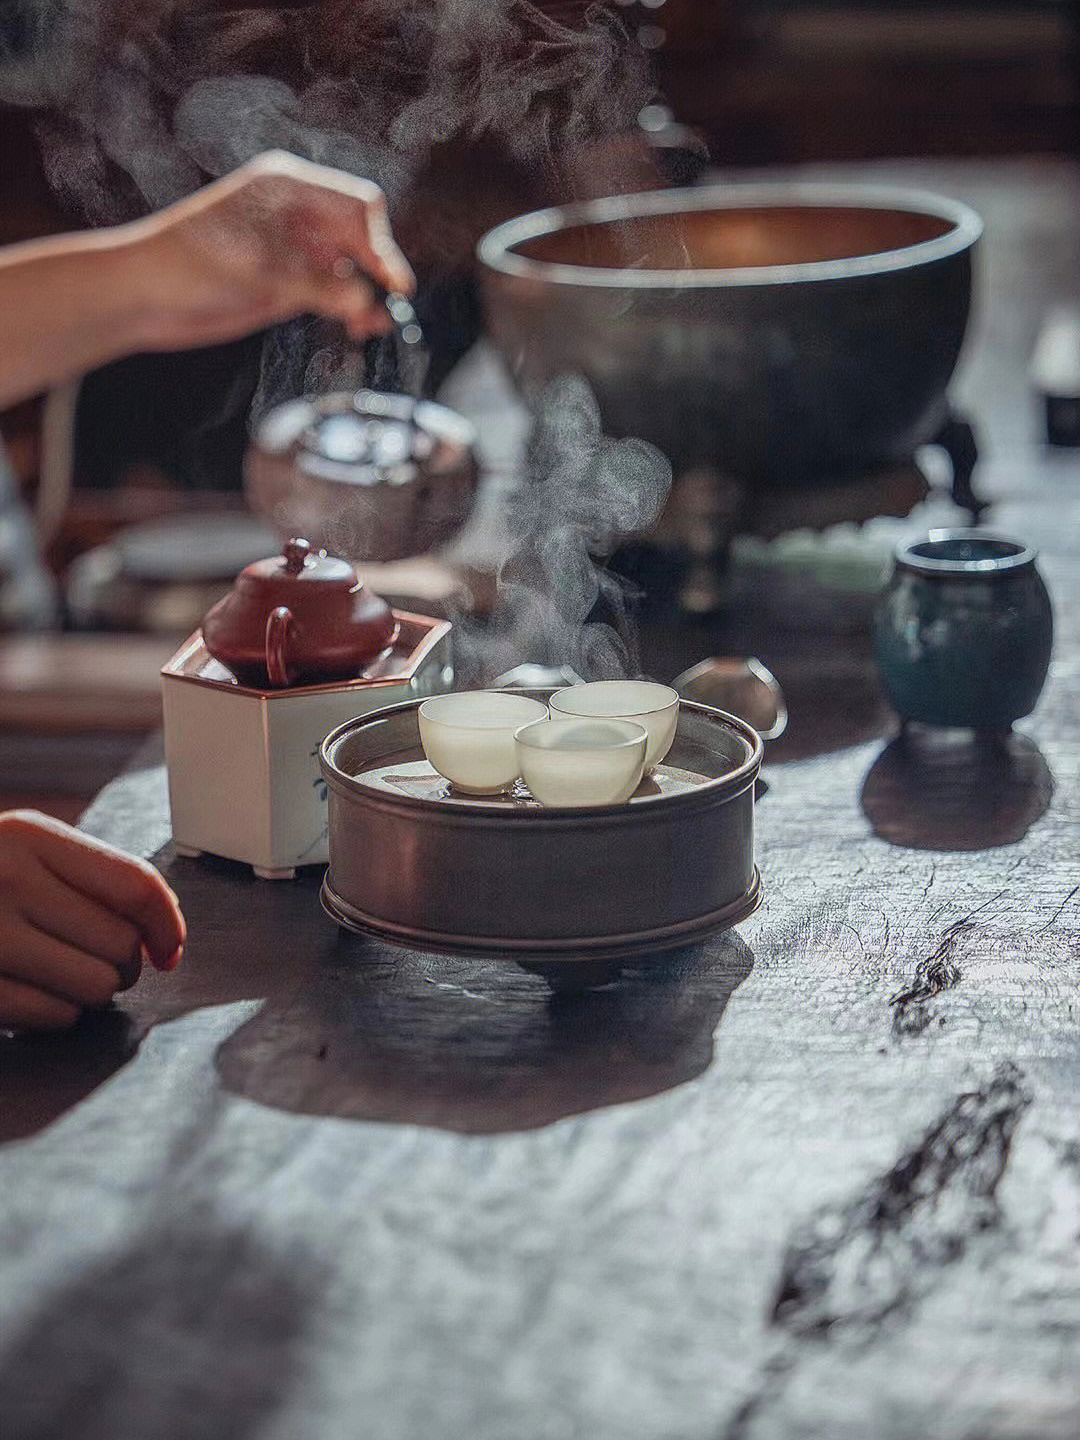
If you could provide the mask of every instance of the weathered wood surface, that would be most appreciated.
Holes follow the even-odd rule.
[[[118,1009],[65,1038],[3,1047],[3,1119],[8,1134],[33,1136],[0,1152],[0,1414],[13,1437],[444,1437],[726,1440],[1075,1440],[1080,1422],[1080,458],[1041,450],[1022,368],[1042,303],[1080,280],[1073,167],[1008,165],[916,168],[917,178],[977,202],[989,221],[983,307],[959,386],[985,437],[981,484],[996,500],[991,523],[1040,545],[1059,625],[1053,672],[1038,710],[1005,750],[924,739],[907,752],[889,741],[875,696],[864,697],[857,743],[837,747],[835,681],[819,681],[815,723],[813,674],[866,676],[854,639],[837,651],[805,636],[755,635],[782,677],[784,654],[804,657],[789,762],[774,750],[759,811],[759,858],[768,900],[738,934],[627,974],[606,990],[551,1000],[540,980],[511,965],[406,954],[339,935],[317,908],[315,879],[270,886],[227,863],[182,861],[170,853],[163,773],[154,759],[102,794],[87,827],[156,858],[181,896],[192,930],[179,974],[145,978]]]

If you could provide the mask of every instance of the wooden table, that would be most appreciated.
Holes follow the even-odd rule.
[[[85,826],[156,859],[179,893],[190,922],[189,952],[175,977],[147,976],[118,1006],[59,1038],[5,1042],[1,1118],[11,1142],[0,1155],[0,1408],[6,1437],[180,1437],[666,1440],[882,1440],[1072,1440],[1080,1431],[1080,475],[1077,453],[1042,448],[1023,368],[1044,305],[1080,286],[1077,169],[1062,162],[900,167],[899,173],[973,201],[988,221],[976,322],[956,394],[980,426],[991,524],[1037,544],[1058,611],[1055,662],[1041,704],[1004,751],[927,741],[916,764],[887,739],[887,718],[871,704],[856,734],[814,725],[814,713],[836,717],[826,685],[802,685],[789,757],[770,756],[757,845],[767,902],[737,933],[628,973],[608,988],[561,998],[517,966],[394,951],[339,934],[317,909],[317,876],[271,885],[228,862],[179,860],[170,850],[164,776],[154,756],[102,793]],[[776,666],[798,643],[758,633]],[[861,641],[849,636],[830,653],[858,657]]]

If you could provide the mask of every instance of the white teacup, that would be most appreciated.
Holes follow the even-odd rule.
[[[655,682],[643,680],[609,680],[581,684],[558,690],[551,696],[550,706],[553,713],[586,717],[609,717],[630,720],[645,728],[648,738],[644,769],[649,772],[665,758],[674,740],[678,718],[679,696],[671,687]]]
[[[428,697],[418,708],[419,737],[429,763],[458,789],[469,794],[492,794],[508,789],[520,774],[513,732],[524,724],[547,717],[547,705],[526,696],[502,691],[463,691]]]
[[[616,718],[555,717],[532,721],[514,732],[520,773],[533,796],[545,806],[564,807],[610,805],[625,802],[633,794],[642,778],[648,734],[642,725]]]

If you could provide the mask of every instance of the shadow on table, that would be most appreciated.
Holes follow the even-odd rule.
[[[37,1133],[101,1085],[134,1056],[144,1036],[155,1025],[203,1008],[247,1000],[272,1000],[304,986],[308,976],[334,948],[335,929],[320,911],[316,892],[321,873],[314,869],[292,884],[275,884],[255,879],[249,867],[207,856],[197,861],[180,859],[167,847],[153,858],[177,893],[190,925],[184,961],[175,972],[164,974],[146,966],[137,985],[106,1008],[85,1012],[70,1031],[0,1037],[0,1138],[5,1142]]]
[[[1028,737],[1013,732],[992,736],[911,726],[882,750],[866,775],[859,798],[864,812],[878,837],[898,846],[928,850],[974,851],[1018,842],[1046,811],[1053,793],[1053,777],[1040,750]]]
[[[77,1437],[81,1440],[172,1440],[181,1435],[212,1435],[238,1440],[265,1434],[271,1418],[301,1379],[302,1327],[326,1277],[296,1254],[287,1265],[244,1230],[219,1226],[201,1209],[181,1216],[175,1213],[138,1235],[110,1258],[54,1285],[44,1256],[22,1301],[26,1319],[9,1316],[0,1355],[0,1402],[5,1440],[40,1440],[44,1437]],[[66,1257],[53,1255],[57,1277]]]
[[[0,1134],[5,1142],[28,1137],[92,1092],[134,1055],[139,1045],[130,1016],[111,1006],[101,1010],[86,1012],[72,1029],[63,1032],[0,1036]]]
[[[470,1133],[517,1131],[542,1126],[566,1116],[662,1093],[703,1073],[712,1060],[713,1036],[731,994],[752,969],[752,954],[740,938],[729,932],[706,945],[637,963],[597,988],[553,993],[546,981],[510,962],[471,960],[397,950],[342,934],[334,954],[306,988],[285,1003],[269,1003],[220,1047],[216,1064],[225,1087],[258,1102],[299,1113],[417,1124]]]
[[[640,962],[606,986],[554,995],[548,980],[507,960],[480,961],[414,953],[347,935],[324,916],[318,902],[319,866],[284,884],[255,879],[249,867],[214,858],[182,859],[165,850],[156,859],[190,919],[184,963],[170,975],[145,968],[139,983],[106,1010],[86,1014],[72,1031],[0,1042],[0,1136],[7,1141],[38,1132],[103,1083],[135,1054],[142,1039],[154,1026],[202,1009],[255,1000],[263,1005],[222,1047],[216,1063],[225,1086],[259,1102],[302,1113],[394,1120],[478,1132],[531,1128],[589,1109],[659,1093],[700,1074],[711,1061],[712,1037],[730,995],[752,968],[752,953],[732,932],[700,947]]]
[[[849,650],[838,644],[835,649],[822,649],[776,662],[783,670],[782,686],[789,710],[789,723],[783,735],[766,746],[766,758],[770,764],[782,764],[853,747],[886,735],[893,722],[871,659],[858,653],[854,646]]]

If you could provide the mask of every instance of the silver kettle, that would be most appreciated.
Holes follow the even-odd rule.
[[[442,405],[404,395],[363,389],[289,401],[269,411],[257,427],[244,462],[244,489],[250,507],[285,537],[302,534],[315,546],[351,561],[384,561],[422,554],[445,543],[463,523],[471,507],[478,479],[474,427],[463,417]]]

